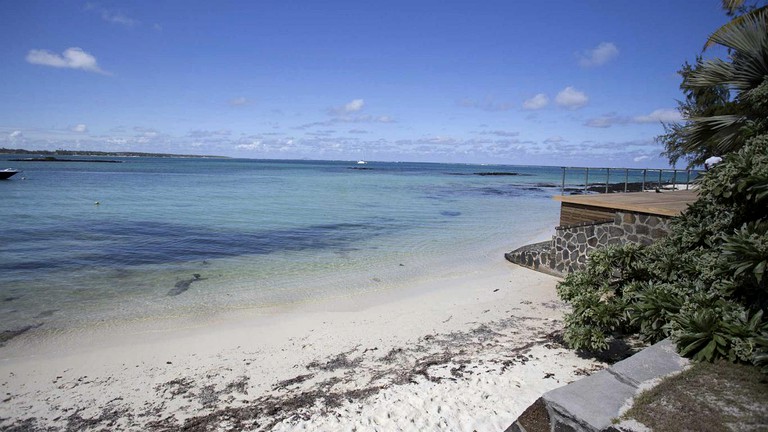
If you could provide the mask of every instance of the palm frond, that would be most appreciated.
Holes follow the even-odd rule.
[[[768,11],[768,6],[763,6],[734,18],[714,32],[707,40],[703,49],[704,50],[715,44],[721,44],[727,47],[734,48],[728,45],[728,36],[736,30],[740,28],[758,25],[762,23],[764,29],[768,18],[768,14],[765,13]],[[724,0],[724,7],[730,10],[725,4],[727,0]],[[721,42],[726,40],[726,43]]]
[[[718,58],[710,60],[704,61],[696,70],[692,71],[685,81],[684,86],[691,88],[704,88],[713,87],[732,82],[735,73],[733,64],[724,61],[721,59]]]
[[[746,123],[746,118],[738,115],[721,115],[701,118],[692,118],[690,123],[686,126],[684,131],[686,146],[688,151],[694,151],[702,147],[702,143],[710,143],[708,147],[716,149],[721,155],[732,151],[736,149],[741,145],[743,140],[740,133],[740,129]]]
[[[744,0],[722,0],[722,7],[727,10],[729,14],[733,14],[734,13],[744,4]]]
[[[732,89],[739,91],[749,90],[760,84],[768,73],[768,5],[751,13],[736,18],[728,24],[722,27],[709,38],[711,42],[719,44],[732,50],[731,62],[716,59],[703,62],[687,77],[686,84],[694,88],[718,85],[727,85]]]

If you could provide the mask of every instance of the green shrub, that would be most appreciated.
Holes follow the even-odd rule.
[[[700,360],[712,361],[717,358],[752,362],[768,371],[768,321],[765,317],[768,300],[766,267],[768,262],[768,134],[752,138],[740,151],[725,156],[724,161],[701,178],[699,199],[671,223],[671,231],[668,237],[648,247],[634,245],[614,246],[592,252],[585,270],[568,275],[558,286],[558,295],[573,307],[566,316],[564,339],[575,349],[604,350],[611,336],[635,334],[652,343],[671,335],[682,354]]]

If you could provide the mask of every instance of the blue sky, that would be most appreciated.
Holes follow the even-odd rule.
[[[258,158],[419,161],[586,166],[666,167],[654,137],[663,132],[660,121],[675,121],[680,79],[676,72],[684,61],[694,61],[708,35],[728,20],[715,0],[625,1],[370,1],[100,1],[1,1],[0,14],[6,18],[0,30],[0,147],[164,152]]]

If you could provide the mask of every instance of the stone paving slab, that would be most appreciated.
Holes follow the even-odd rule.
[[[612,422],[620,416],[623,409],[629,407],[637,393],[656,384],[662,377],[682,371],[690,364],[689,360],[681,357],[676,353],[674,344],[669,340],[664,340],[606,369],[587,377],[546,393],[522,414],[519,419],[507,429],[511,432],[559,432],[590,431],[594,432],[616,430]]]
[[[676,352],[674,343],[667,339],[664,340],[624,360],[613,365],[610,369],[621,379],[625,379],[631,384],[637,387],[644,382],[674,373],[680,372],[690,363],[688,359],[680,357]]]
[[[592,430],[599,431],[609,427],[626,401],[634,396],[636,388],[620,380],[608,370],[604,370],[590,376],[574,382],[566,386],[558,388],[544,394],[543,399],[556,413],[554,420],[558,423],[573,424],[575,430]]]

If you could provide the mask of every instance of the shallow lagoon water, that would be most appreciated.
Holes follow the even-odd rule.
[[[361,167],[352,162],[281,161],[209,159],[123,158],[121,164],[48,162],[0,162],[23,169],[24,173],[0,184],[0,331],[41,324],[35,332],[64,332],[83,327],[159,317],[216,313],[234,308],[254,308],[285,305],[388,289],[428,275],[436,268],[471,269],[476,262],[502,258],[499,251],[519,246],[557,224],[558,209],[551,196],[559,192],[560,168],[408,163],[370,163]],[[489,172],[514,172],[520,175],[482,176]]]

